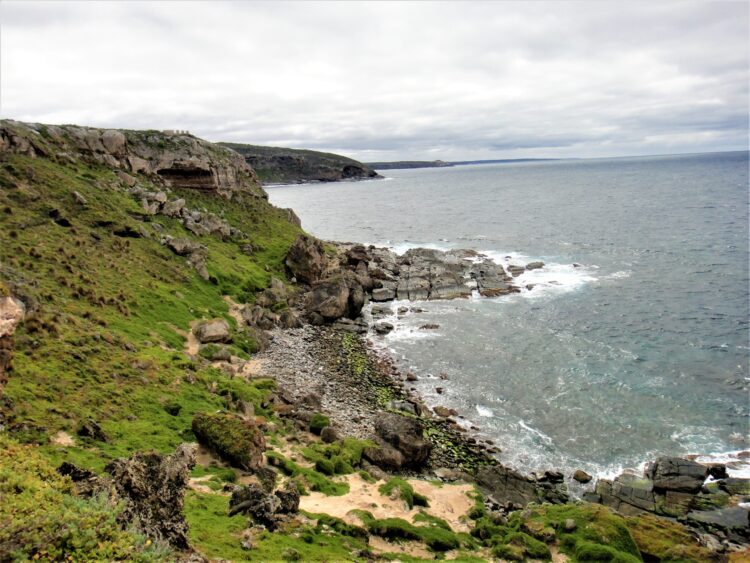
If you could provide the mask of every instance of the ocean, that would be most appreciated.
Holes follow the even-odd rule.
[[[397,329],[385,337],[373,336],[373,341],[392,354],[401,368],[420,375],[415,385],[428,404],[454,408],[502,450],[499,460],[522,471],[582,469],[599,476],[610,476],[660,455],[711,454],[713,459],[729,459],[750,447],[749,426],[750,416],[748,258],[748,152],[629,158],[570,160],[385,171],[386,180],[268,187],[273,204],[295,209],[307,231],[326,240],[363,242],[402,251],[415,247],[476,249],[507,265],[542,260],[546,267],[523,274],[516,282],[525,287],[519,295],[418,303],[424,312],[391,318]],[[426,322],[440,325],[438,331],[419,330]],[[736,464],[736,474],[748,474],[748,465]]]

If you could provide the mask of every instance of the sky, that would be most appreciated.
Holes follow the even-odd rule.
[[[739,2],[331,2],[55,2],[0,0],[0,116],[25,121],[136,129],[185,129],[204,139],[315,149],[341,153],[364,161],[620,156],[748,149],[748,2]]]

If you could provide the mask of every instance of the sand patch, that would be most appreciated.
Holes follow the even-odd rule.
[[[568,556],[560,552],[558,546],[550,546],[551,558],[552,563],[567,563],[569,560]]]
[[[242,311],[243,305],[238,304],[232,300],[230,296],[226,295],[222,297],[227,304],[228,304],[229,308],[229,315],[237,321],[237,326],[240,327],[244,326],[245,322],[242,316]]]
[[[391,518],[400,518],[413,523],[413,517],[423,510],[432,515],[444,519],[455,532],[468,532],[469,528],[463,518],[475,504],[466,494],[473,491],[473,486],[466,484],[456,485],[444,484],[441,488],[427,481],[415,480],[408,480],[414,489],[428,498],[430,507],[425,509],[420,507],[410,509],[402,499],[394,499],[381,495],[378,489],[384,482],[368,483],[358,474],[351,474],[344,478],[351,488],[348,494],[340,496],[328,496],[317,492],[301,497],[300,509],[313,513],[323,513],[340,518],[350,524],[361,525],[360,519],[349,513],[356,509],[369,511],[376,519]]]
[[[193,332],[193,327],[201,321],[197,320],[190,322],[190,329],[186,335],[186,344],[185,351],[191,356],[197,356],[200,348],[200,343]]]
[[[384,539],[377,536],[369,536],[368,543],[375,553],[393,553],[406,555],[412,557],[426,559],[434,559],[434,554],[429,551],[422,543],[414,541],[389,542]]]
[[[262,377],[264,374],[264,369],[265,365],[262,359],[253,358],[247,361],[241,366],[238,372],[238,375],[247,379]]]
[[[51,443],[57,445],[66,447],[70,447],[75,446],[75,441],[73,437],[64,431],[60,431],[51,438]]]

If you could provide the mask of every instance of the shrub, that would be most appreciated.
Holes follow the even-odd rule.
[[[323,428],[330,425],[330,420],[327,416],[317,413],[312,416],[309,424],[309,428],[312,433],[319,435]]]
[[[393,478],[388,481],[379,487],[379,492],[382,494],[387,496],[391,495],[394,490],[398,491],[398,497],[405,501],[410,509],[414,506],[429,506],[427,498],[415,492],[410,484],[404,480],[399,478]]]

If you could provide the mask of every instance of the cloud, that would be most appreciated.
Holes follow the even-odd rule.
[[[0,111],[3,117],[53,123],[76,123],[106,127],[187,129],[208,139],[317,148],[373,160],[411,158],[467,159],[530,156],[594,156],[748,148],[748,6],[745,2],[636,4],[576,2],[491,3],[145,2],[25,2],[5,0],[0,5]]]

